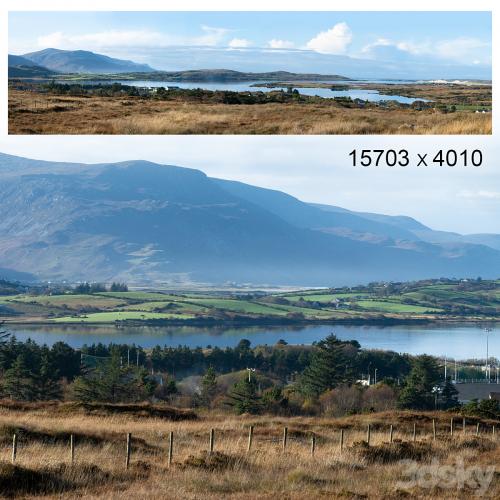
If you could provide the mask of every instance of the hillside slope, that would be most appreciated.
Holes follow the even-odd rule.
[[[24,54],[22,57],[58,73],[115,73],[138,72],[145,72],[154,71],[148,64],[139,64],[132,61],[118,59],[88,51],[80,50],[72,51],[49,48],[40,51]]]
[[[8,78],[34,78],[38,77],[47,78],[55,73],[49,69],[30,60],[24,57],[8,54]]]
[[[56,279],[109,281],[117,279],[135,283],[182,281],[221,283],[226,281],[313,286],[357,283],[378,280],[402,280],[444,276],[497,277],[500,273],[500,253],[486,246],[469,244],[439,245],[408,238],[404,230],[351,215],[347,217],[329,214],[282,193],[226,183],[208,177],[201,171],[140,161],[93,165],[51,163],[0,155],[0,261],[3,267],[34,274],[43,279]]]

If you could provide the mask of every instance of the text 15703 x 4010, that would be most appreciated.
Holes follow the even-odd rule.
[[[460,152],[453,149],[445,150],[440,150],[435,153],[417,153],[414,155],[405,149],[398,150],[390,149],[386,150],[382,149],[366,149],[360,150],[354,149],[349,154],[352,160],[352,165],[367,167],[387,166],[391,167],[422,166],[475,167],[481,166],[483,162],[483,155],[481,150],[475,149],[471,151],[466,149]]]

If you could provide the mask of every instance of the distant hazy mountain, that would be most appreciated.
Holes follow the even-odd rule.
[[[0,266],[11,271],[31,273],[42,279],[61,280],[124,280],[130,283],[151,283],[187,281],[218,283],[232,281],[241,283],[307,285],[351,284],[376,280],[400,280],[445,276],[500,277],[500,252],[484,245],[461,243],[432,244],[419,238],[409,229],[383,220],[372,220],[368,216],[338,208],[310,205],[283,193],[208,177],[200,171],[139,161],[93,165],[44,162],[0,154]]]
[[[54,73],[54,72],[42,66],[38,65],[34,62],[24,57],[8,54],[8,74],[9,78],[25,78],[48,77]]]
[[[407,235],[410,239],[415,238],[426,242],[442,244],[468,243],[484,245],[500,251],[500,235],[484,233],[482,234],[471,234],[463,235],[459,233],[433,230],[413,218],[406,216],[392,216],[370,213],[349,211],[343,208],[324,205],[313,205],[323,210],[353,214],[371,220],[394,226],[407,231]]]
[[[170,72],[193,72],[192,78],[196,78],[196,73],[200,71],[204,73],[220,68],[245,73],[278,73],[282,72],[323,75],[342,75],[351,79],[472,79],[491,80],[492,74],[491,65],[479,64],[441,63],[423,60],[401,61],[363,59],[340,55],[324,54],[310,50],[254,48],[233,49],[189,46],[175,46],[167,48],[151,49],[147,54],[150,64],[161,71]],[[83,50],[70,51],[49,48],[36,52],[29,53],[22,56],[41,66],[60,73],[127,73],[156,71],[146,64],[141,64]],[[207,81],[194,79],[188,81]]]
[[[308,81],[326,81],[349,80],[341,75],[331,74],[303,73],[293,73],[286,71],[273,71],[261,73],[236,71],[225,69],[207,69],[205,70],[167,71],[156,71],[141,75],[142,78],[147,79],[164,81],[183,82],[250,82],[254,81],[277,82]],[[111,74],[108,78],[112,78]]]
[[[342,55],[322,54],[311,50],[254,48],[231,50],[225,48],[191,47],[173,47],[150,51],[147,58],[154,67],[167,71],[177,71],[208,68],[224,68],[245,72],[265,72],[281,70],[299,73],[337,74],[357,79],[481,79],[491,80],[491,65],[481,64],[440,63],[433,60],[393,61],[355,58]]]
[[[138,72],[146,72],[155,71],[151,67],[146,64],[139,64],[131,61],[112,58],[104,55],[94,53],[89,51],[79,50],[72,51],[49,48],[40,51],[24,54],[22,57],[58,73],[115,73]]]

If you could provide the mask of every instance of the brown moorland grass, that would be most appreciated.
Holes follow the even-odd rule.
[[[249,105],[233,105],[154,100],[130,97],[77,97],[42,94],[9,89],[9,134],[317,134],[476,134],[492,134],[491,113],[474,113],[462,111],[445,114],[432,110],[423,110],[379,108],[355,109],[345,108],[330,100],[323,103],[276,103]]]
[[[418,413],[390,412],[353,416],[338,419],[308,417],[236,416],[214,413],[201,415],[196,420],[170,421],[163,418],[121,414],[97,415],[58,411],[57,405],[37,404],[28,410],[6,405],[0,409],[0,488],[4,495],[52,498],[158,498],[218,499],[289,498],[469,498],[475,491],[466,484],[463,489],[399,485],[406,466],[400,460],[412,460],[427,466],[434,460],[453,466],[457,457],[466,464],[483,467],[498,463],[500,456],[498,442],[491,432],[492,421],[480,421],[481,435],[475,436],[477,419],[468,419],[467,434],[462,436],[459,417],[454,436],[449,433],[450,414],[443,412]],[[10,465],[10,449],[7,437],[16,427],[19,431],[17,459],[14,466]],[[500,474],[496,471],[485,498],[498,498],[500,494]],[[125,468],[125,434],[132,432],[132,452],[129,470]],[[71,467],[68,442],[60,437],[74,433],[76,442],[75,463]],[[172,467],[167,465],[169,431],[174,431],[174,450]],[[247,438],[249,425],[255,426],[252,452],[247,453]],[[207,455],[210,428],[215,428],[214,454]],[[286,452],[282,448],[282,430],[285,425],[289,428]],[[367,422],[372,424],[371,446],[365,444]],[[313,458],[310,453],[311,432],[316,435],[316,450]],[[432,441],[432,417],[437,420],[437,441]],[[394,443],[389,443],[389,423],[394,425]],[[339,447],[339,430],[344,429],[344,450]],[[413,422],[417,422],[417,442],[412,442]]]

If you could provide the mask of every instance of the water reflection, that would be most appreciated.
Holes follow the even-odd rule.
[[[483,329],[485,325],[456,324],[443,326],[432,325],[424,326],[390,326],[386,327],[372,326],[321,325],[305,326],[229,328],[217,327],[160,327],[134,326],[119,328],[112,326],[51,326],[14,326],[10,329],[20,341],[30,338],[40,343],[52,344],[57,341],[61,340],[75,347],[98,342],[133,343],[149,348],[156,345],[202,347],[209,345],[221,347],[234,346],[243,338],[251,339],[252,345],[265,344],[274,344],[282,338],[291,344],[310,344],[323,338],[333,331],[342,340],[356,339],[363,347],[391,350],[413,354],[425,353],[462,359],[473,357],[484,358],[486,349],[486,337]],[[489,338],[489,355],[500,358],[500,336],[494,326]]]

